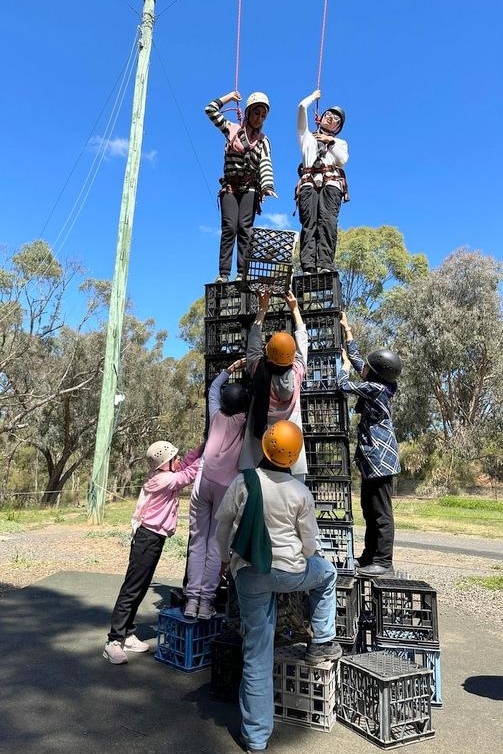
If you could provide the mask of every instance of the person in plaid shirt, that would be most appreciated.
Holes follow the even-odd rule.
[[[347,351],[342,349],[342,367],[337,376],[338,388],[345,393],[359,396],[354,409],[360,415],[355,460],[362,476],[361,489],[361,506],[366,525],[363,554],[354,561],[359,575],[366,576],[393,575],[394,522],[391,495],[392,489],[392,477],[401,471],[398,452],[398,446],[392,420],[391,401],[397,389],[397,381],[402,369],[400,357],[394,352],[387,349],[377,349],[369,354],[366,361],[362,358],[355,343],[346,314],[341,312],[341,324],[345,331]],[[349,374],[351,365],[362,379],[358,382],[349,381]]]

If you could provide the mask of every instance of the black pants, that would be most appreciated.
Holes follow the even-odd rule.
[[[343,193],[335,186],[327,185],[319,189],[307,185],[301,188],[299,195],[299,218],[302,225],[300,240],[300,258],[302,270],[313,272],[318,268],[336,270],[333,263],[337,242],[337,229],[338,217]]]
[[[128,568],[113,611],[111,621],[111,629],[108,637],[110,641],[122,641],[135,630],[135,619],[138,609],[150,586],[156,567],[161,556],[166,537],[140,526],[136,532],[131,544]]]
[[[232,257],[234,244],[237,235],[237,273],[244,274],[244,258],[247,251],[256,211],[256,193],[253,189],[239,193],[224,193],[220,196],[221,216],[221,234],[219,264],[219,273],[223,275],[230,275],[232,266]]]
[[[392,566],[394,538],[394,522],[391,497],[392,489],[392,476],[386,476],[361,480],[361,506],[366,525],[364,544],[364,550],[361,565],[372,563],[384,566]]]

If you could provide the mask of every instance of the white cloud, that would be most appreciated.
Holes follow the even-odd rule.
[[[200,225],[199,228],[198,228],[200,232],[210,235],[215,236],[220,236],[221,232],[220,228],[211,227],[211,226]]]
[[[122,158],[127,158],[129,146],[129,139],[116,137],[107,141],[106,141],[100,136],[95,136],[90,141],[91,146],[95,151],[104,153],[105,159]],[[142,153],[143,158],[150,162],[154,162],[157,152],[156,150],[151,150],[147,152]]]
[[[284,213],[265,213],[261,215],[265,219],[269,220],[275,228],[280,229],[286,229],[290,227],[290,219],[288,215]]]

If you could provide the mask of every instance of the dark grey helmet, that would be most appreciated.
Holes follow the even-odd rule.
[[[223,413],[229,416],[242,412],[246,412],[248,410],[249,402],[249,395],[245,386],[240,383],[230,383],[222,386],[220,395],[221,409]]]
[[[402,363],[398,354],[388,349],[383,348],[372,351],[367,358],[367,362],[372,371],[376,373],[382,380],[389,382],[396,382],[402,370]]]
[[[337,132],[338,134],[342,129],[345,122],[345,112],[343,108],[339,106],[334,106],[326,109],[323,114],[326,112],[330,112],[336,115],[341,119],[340,126]]]

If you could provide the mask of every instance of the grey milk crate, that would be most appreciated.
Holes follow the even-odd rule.
[[[303,431],[305,435],[316,434],[321,434],[331,435],[349,432],[349,416],[347,402],[345,395],[341,393],[319,392],[321,393],[301,393],[301,407]]]
[[[439,649],[439,629],[436,590],[424,581],[385,578],[372,580],[372,591],[373,611],[376,617],[376,637],[378,641],[396,644],[403,644],[429,646],[434,649]]]
[[[342,308],[342,288],[337,271],[328,273],[320,273],[309,275],[303,275],[295,276],[293,280],[293,290],[299,304],[299,307],[303,313],[329,310],[340,312]]]
[[[273,672],[274,696],[274,719],[281,722],[326,732],[330,732],[335,720],[336,689],[337,685],[336,670],[336,662],[322,662],[313,667],[305,663],[306,643],[297,643],[292,645],[275,648]]]
[[[337,719],[358,733],[383,748],[392,748],[434,736],[431,717],[431,671],[408,660],[380,651],[361,655],[343,656],[339,663],[339,696],[337,706]]]

